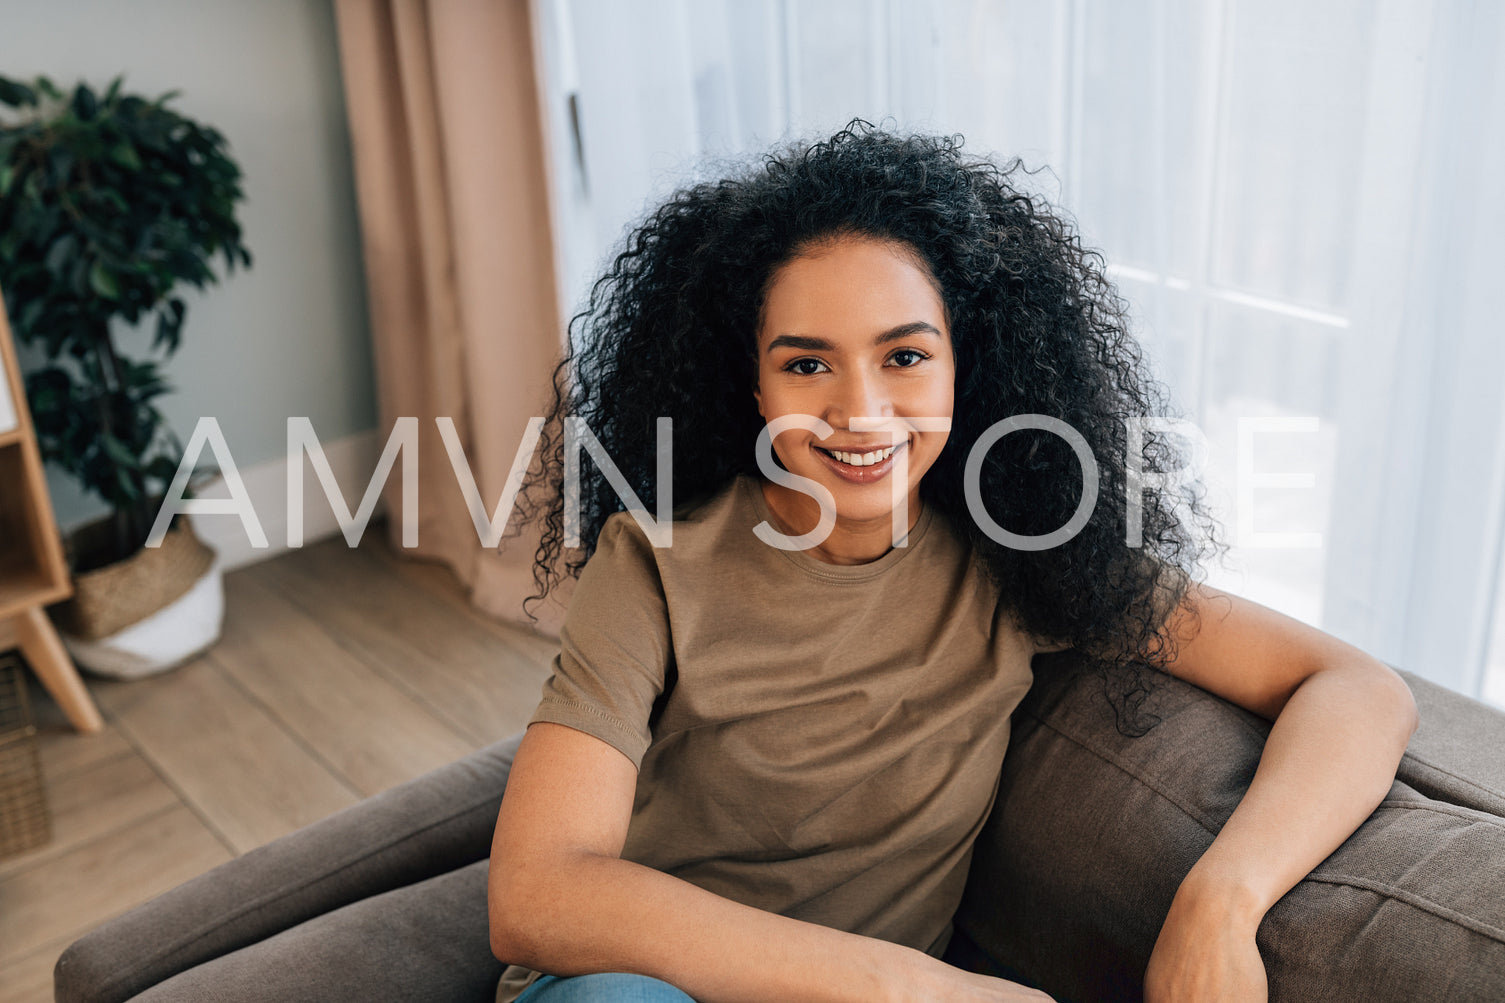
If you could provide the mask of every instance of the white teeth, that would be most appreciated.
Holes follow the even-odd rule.
[[[827,451],[840,461],[849,465],[858,466],[872,465],[887,459],[894,451],[896,447],[891,446],[885,449],[861,454],[831,450]]]

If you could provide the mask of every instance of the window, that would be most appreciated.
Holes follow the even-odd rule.
[[[1034,188],[1076,216],[1085,244],[1100,248],[1133,311],[1141,341],[1178,402],[1211,443],[1204,478],[1237,547],[1211,581],[1319,626],[1404,669],[1505,705],[1505,641],[1499,639],[1501,523],[1505,507],[1505,342],[1485,291],[1505,265],[1494,222],[1505,218],[1505,197],[1491,180],[1505,174],[1505,7],[1347,0],[1025,0],[640,1],[534,0],[544,66],[564,294],[574,308],[628,225],[677,185],[717,174],[717,158],[763,149],[784,137],[826,135],[853,117],[963,135],[973,151],[1025,159]]]

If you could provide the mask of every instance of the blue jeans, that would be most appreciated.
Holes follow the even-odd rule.
[[[622,973],[601,973],[574,977],[541,976],[518,997],[516,1003],[696,1003],[691,997],[669,983],[638,974]]]

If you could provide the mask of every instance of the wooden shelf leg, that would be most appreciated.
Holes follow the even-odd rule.
[[[46,614],[40,606],[31,606],[15,616],[13,622],[16,637],[22,652],[40,680],[77,730],[88,733],[103,730],[103,720],[77,670]]]

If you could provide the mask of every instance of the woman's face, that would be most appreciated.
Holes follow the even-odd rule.
[[[918,515],[918,484],[942,451],[948,432],[915,429],[906,418],[951,418],[954,400],[955,363],[941,298],[927,273],[899,245],[869,238],[844,237],[791,261],[776,272],[767,294],[758,341],[757,385],[754,394],[765,423],[791,413],[816,416],[832,427],[829,437],[794,427],[776,436],[772,448],[786,470],[818,481],[833,493],[838,521],[886,520],[894,509],[896,473],[902,469],[911,520]],[[893,447],[894,433],[851,428],[853,417],[900,419],[902,442]],[[898,450],[907,454],[903,464],[896,462]]]

